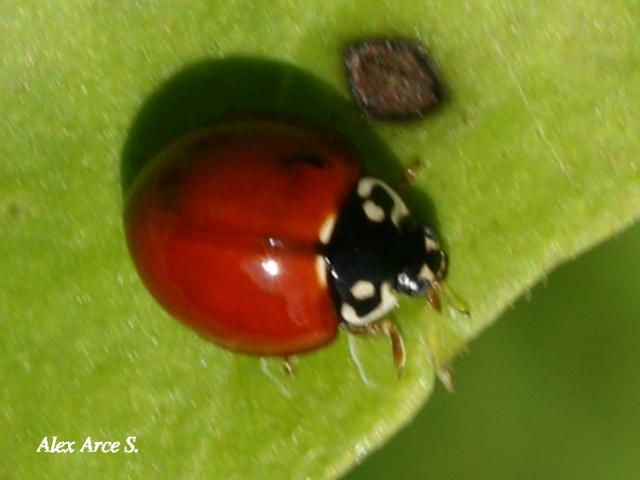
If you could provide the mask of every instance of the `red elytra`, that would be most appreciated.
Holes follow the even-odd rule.
[[[153,160],[139,175],[130,192],[125,211],[125,229],[130,252],[143,281],[157,301],[170,313],[217,343],[234,350],[261,355],[287,355],[314,349],[328,343],[336,336],[338,321],[331,295],[318,272],[317,246],[323,223],[337,213],[363,174],[357,153],[333,135],[315,129],[278,122],[253,121],[230,123],[191,134]]]

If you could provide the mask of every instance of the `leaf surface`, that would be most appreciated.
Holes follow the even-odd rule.
[[[433,389],[435,367],[444,366],[522,293],[554,267],[629,225],[640,215],[640,52],[637,48],[639,8],[634,2],[544,1],[534,5],[495,0],[465,2],[379,1],[269,2],[268,8],[249,1],[196,1],[186,6],[163,0],[99,3],[68,0],[59,2],[9,1],[0,6],[1,58],[0,203],[0,373],[3,379],[0,418],[0,476],[10,478],[114,478],[151,476],[155,478],[329,478],[341,474],[411,418]],[[406,199],[418,215],[434,224],[446,243],[452,261],[448,285],[471,305],[472,318],[435,314],[418,301],[404,301],[395,317],[405,337],[409,359],[404,376],[396,380],[386,339],[358,339],[350,344],[343,333],[330,347],[299,358],[293,378],[283,375],[279,361],[250,358],[221,350],[168,317],[145,291],[129,259],[122,233],[123,192],[139,165],[170,138],[232,111],[255,109],[292,112],[328,125],[332,122],[362,150],[370,167],[389,181],[416,158],[424,164]],[[446,88],[446,100],[436,112],[420,122],[405,124],[367,124],[350,110],[340,55],[346,43],[354,39],[390,35],[420,39],[426,46]],[[34,452],[44,436],[68,440],[120,440],[136,435],[138,454],[46,454]]]

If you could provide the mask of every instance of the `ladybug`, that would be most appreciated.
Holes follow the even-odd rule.
[[[447,257],[434,230],[417,222],[397,192],[380,179],[365,174],[358,153],[336,135],[307,126],[272,120],[231,121],[187,135],[161,153],[143,169],[130,189],[125,208],[125,229],[128,246],[137,270],[153,296],[168,312],[225,348],[251,354],[285,357],[318,348],[335,339],[339,325],[351,333],[365,335],[384,334],[390,337],[396,366],[401,370],[405,357],[402,339],[396,327],[386,316],[397,306],[397,294],[425,297],[436,309],[440,308],[437,292],[447,272]]]

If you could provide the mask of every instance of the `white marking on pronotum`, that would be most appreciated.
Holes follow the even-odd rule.
[[[347,323],[354,324],[360,324],[360,317],[358,317],[357,313],[353,307],[347,303],[343,303],[340,312],[342,317]]]
[[[373,189],[376,185],[384,189],[391,198],[393,202],[393,207],[391,213],[391,221],[399,228],[400,221],[410,214],[406,205],[400,197],[390,186],[378,179],[371,177],[365,177],[358,182],[358,195],[364,199],[368,198],[370,196]]]
[[[436,279],[434,274],[429,267],[425,264],[424,263],[419,273],[419,277],[426,280],[430,282],[432,282]]]
[[[367,199],[362,206],[365,213],[368,219],[374,222],[379,223],[383,221],[385,217],[385,214],[383,209],[372,201]]]
[[[355,325],[366,325],[380,319],[397,306],[397,300],[395,296],[392,292],[388,282],[383,282],[380,287],[381,299],[377,306],[367,314],[361,317],[359,316],[353,306],[343,302],[340,312],[343,319],[348,323]]]
[[[373,297],[375,294],[375,287],[373,283],[369,281],[365,280],[359,280],[353,284],[350,290],[354,298],[358,300],[364,300]]]
[[[374,186],[378,182],[375,178],[371,177],[364,177],[359,181],[357,190],[359,195],[362,199],[369,197]]]
[[[336,215],[329,215],[324,221],[320,229],[319,234],[319,239],[322,244],[328,244],[332,236],[336,221]]]
[[[439,246],[437,242],[430,238],[426,237],[425,238],[425,247],[427,252],[430,252],[439,250]]]
[[[347,337],[350,355],[355,365],[360,377],[364,384],[370,387],[377,387],[377,385],[369,379],[363,366],[358,354],[357,344],[357,340],[353,334],[349,334]]]
[[[315,260],[315,265],[317,278],[319,283],[321,287],[325,288],[327,285],[327,270],[324,258],[322,255],[316,255]]]

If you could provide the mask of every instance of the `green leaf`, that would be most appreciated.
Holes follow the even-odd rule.
[[[147,476],[173,478],[325,478],[338,476],[410,419],[434,387],[434,369],[443,367],[523,292],[555,266],[629,225],[640,215],[640,52],[636,47],[640,9],[633,1],[543,1],[533,5],[494,0],[473,2],[372,1],[270,2],[261,8],[253,1],[191,1],[188,8],[168,1],[90,3],[68,0],[61,2],[7,1],[0,7],[0,88],[4,127],[0,132],[0,293],[2,404],[0,411],[0,476],[11,478],[114,478]],[[404,301],[395,317],[405,337],[409,358],[405,375],[396,380],[386,339],[358,339],[350,346],[344,334],[328,348],[300,357],[293,378],[283,375],[279,360],[264,361],[223,351],[168,317],[146,293],[128,257],[121,228],[122,192],[146,158],[181,132],[217,119],[227,110],[293,112],[341,131],[363,150],[371,169],[392,182],[403,165],[420,159],[424,165],[407,200],[423,219],[432,221],[446,242],[452,262],[448,284],[471,305],[473,316],[438,315],[416,301]],[[422,122],[368,126],[349,106],[340,53],[350,39],[394,34],[423,40],[448,91],[445,104]],[[43,436],[69,440],[119,440],[136,435],[138,454],[36,454]]]
[[[640,222],[632,228],[557,269],[523,298],[493,326],[471,345],[471,354],[462,355],[455,362],[456,395],[437,389],[411,424],[346,476],[347,480],[392,479],[463,480],[521,478],[555,480],[578,478],[583,480],[633,479],[640,470],[640,458],[637,454],[637,440],[640,427],[640,383],[638,379],[640,324],[640,298],[637,294],[640,263]]]

